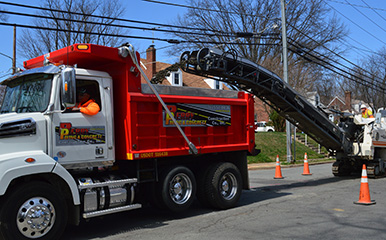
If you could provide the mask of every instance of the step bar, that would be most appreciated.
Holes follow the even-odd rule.
[[[137,209],[141,208],[143,206],[140,204],[131,204],[133,205],[128,205],[114,208],[97,211],[85,213],[83,213],[83,218],[88,219],[94,217],[96,217],[113,213],[121,212],[126,211]]]
[[[78,185],[79,190],[95,188],[100,187],[110,186],[115,185],[122,185],[132,183],[136,183],[138,182],[136,178],[131,178],[133,179],[126,179],[110,181],[94,183],[86,184],[82,185]]]

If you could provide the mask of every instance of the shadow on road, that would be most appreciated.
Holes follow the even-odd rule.
[[[132,232],[141,229],[150,229],[159,228],[168,225],[168,221],[183,219],[215,212],[215,210],[202,207],[196,200],[190,209],[181,213],[173,213],[148,206],[144,208],[132,211],[109,215],[103,217],[91,219],[87,222],[82,222],[80,226],[69,226],[66,231],[62,239],[70,239],[74,240],[89,239],[97,239],[106,238],[115,239],[113,235],[121,234],[127,232]],[[325,184],[333,183],[345,180],[346,178],[329,177],[329,178],[311,180],[313,179],[297,182],[268,184],[262,187],[252,188],[253,189],[243,191],[241,198],[237,207],[244,207],[262,201],[278,198],[292,194],[293,193],[283,192],[281,190],[296,188],[317,186]]]

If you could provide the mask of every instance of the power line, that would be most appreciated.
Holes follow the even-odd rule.
[[[321,62],[314,61],[300,54],[296,51],[290,48],[289,49],[289,50],[302,57],[306,59],[306,60],[310,60],[316,64],[333,72],[345,78],[348,78],[348,74],[352,78],[348,80],[350,80],[369,88],[370,88],[376,91],[383,90],[382,93],[384,93],[386,89],[381,87],[377,87],[375,86],[370,82],[360,77],[353,75],[350,73],[346,71],[336,67],[333,65],[324,60],[309,53],[305,53],[309,55],[310,55],[320,61],[325,63],[325,64],[319,63]],[[356,80],[356,78],[360,80],[362,80],[362,82]],[[340,71],[338,71],[334,69],[338,69]],[[326,64],[329,65],[330,66],[326,66]],[[347,74],[346,76],[343,73]]]
[[[174,44],[185,43],[191,43],[212,44],[225,44],[223,43],[234,45],[257,45],[266,46],[264,45],[274,46],[279,45],[274,43],[270,44],[270,43],[265,44],[255,43],[230,43],[226,42],[206,41],[185,40],[169,39],[155,38],[151,37],[137,36],[130,35],[114,34],[107,33],[93,32],[88,32],[75,30],[61,29],[45,27],[34,26],[21,24],[7,23],[0,22],[0,25],[11,26],[44,30],[52,31],[67,32],[84,34],[97,35],[107,36],[114,37],[130,38],[152,40],[163,41]]]
[[[352,81],[356,82],[365,86],[371,88],[375,90],[379,90],[379,89],[383,90],[382,92],[386,91],[385,87],[378,86],[374,86],[372,82],[363,78],[364,77],[371,79],[378,83],[382,85],[386,85],[383,83],[375,80],[368,76],[366,76],[354,69],[351,69],[333,60],[332,61],[352,71],[363,75],[363,77],[356,76],[349,72],[343,69],[338,67],[327,61],[313,54],[312,55],[310,51],[306,51],[300,52],[296,50],[292,49],[290,49],[291,51],[309,61],[311,61],[325,68],[346,78],[350,75]],[[314,59],[311,59],[301,54],[302,53],[306,54],[312,57]],[[291,45],[295,47],[297,47],[294,43],[288,43]],[[361,82],[355,80],[356,78],[364,82]],[[322,55],[324,57],[330,60],[332,59]],[[339,72],[333,69],[336,69],[340,71],[341,72]],[[319,60],[317,61],[314,60]],[[332,66],[330,67],[327,66]],[[343,74],[348,74],[346,75]]]
[[[381,11],[386,11],[386,9],[380,8],[375,8],[370,6],[366,3],[364,2],[367,6],[360,5],[356,4],[351,4],[357,7],[365,8]],[[337,3],[345,5],[349,5],[347,3],[335,0],[328,0],[328,1]]]
[[[143,21],[126,19],[120,18],[116,18],[98,15],[91,14],[87,14],[75,12],[71,12],[71,14],[72,14],[91,17],[100,18],[117,21],[127,22],[141,24],[151,25],[163,27],[178,28],[193,30],[200,31],[207,31],[211,32],[224,33],[221,31],[213,30],[200,28],[196,28],[185,26],[179,26],[167,24],[156,23]],[[39,7],[31,5],[26,5],[17,3],[13,3],[0,1],[0,4],[8,5],[26,8],[41,10],[57,12],[62,13],[68,13],[68,11],[65,11],[56,9],[41,7]]]
[[[361,70],[371,75],[372,73],[362,68],[351,61],[344,57],[339,54],[336,53],[320,43],[298,29],[294,26],[287,23],[290,26],[295,30],[297,31],[308,38],[314,42],[318,43],[318,45],[319,45],[325,49],[329,52],[333,54],[338,57],[347,62],[353,66],[357,67],[356,68]]]
[[[378,24],[375,22],[370,18],[362,12],[352,4],[350,3],[346,0],[345,1],[357,11],[362,15],[368,19],[370,21],[381,29],[385,32],[386,32],[386,30]]]
[[[313,52],[326,59],[334,63],[350,70],[359,74],[362,74],[359,72],[354,68],[353,69],[348,67],[349,66],[344,65],[341,63],[327,56],[323,55],[319,53],[314,50],[310,49],[309,51],[301,51],[301,52],[309,55],[321,61],[323,60],[321,58],[316,56],[310,53]],[[291,38],[290,39],[290,40],[297,44],[302,48],[304,47]],[[298,48],[295,44],[291,43],[288,44],[292,44],[291,45]],[[331,65],[332,66],[336,68],[338,68],[338,67]],[[311,61],[312,61],[312,59],[308,59]],[[365,76],[368,78],[371,78],[367,76]],[[327,63],[324,59],[323,61],[324,61]],[[296,52],[299,53],[299,51]],[[330,64],[329,61],[328,64]],[[340,69],[340,70],[344,71],[341,69]],[[377,82],[380,83],[382,82]]]
[[[362,0],[361,1],[367,6],[380,17],[385,21],[386,21],[386,19],[375,10],[376,9],[370,6],[365,2]],[[386,11],[385,9],[384,11]]]
[[[160,4],[165,5],[173,6],[177,7],[188,8],[196,10],[201,10],[214,12],[230,14],[238,15],[242,15],[247,16],[264,18],[268,20],[276,20],[279,18],[270,19],[263,15],[251,14],[242,14],[235,12],[225,11],[221,10],[204,8],[191,6],[187,5],[173,3],[161,1],[153,0],[142,0],[142,1]]]
[[[341,15],[349,21],[365,32],[374,38],[386,45],[386,42],[385,42],[374,35],[362,27],[346,16],[332,6],[326,2],[326,6],[327,5],[335,11]]]
[[[355,39],[349,36],[346,37],[348,38],[356,43],[361,46],[367,49],[368,50],[362,49],[362,51],[364,51],[374,54],[378,54],[372,50],[368,47]]]
[[[15,12],[0,10],[0,13],[23,16],[29,17],[40,18],[55,20],[71,22],[85,23],[89,24],[106,26],[124,28],[135,29],[140,30],[157,31],[171,33],[179,34],[196,35],[207,36],[211,37],[215,36],[232,37],[254,37],[252,36],[256,34],[244,32],[230,33],[214,34],[195,32],[178,31],[155,28],[149,28],[132,26],[116,24],[109,23],[105,23],[89,21],[74,19],[55,17],[40,15],[24,13],[19,12]],[[273,39],[271,38],[262,38],[265,39]],[[278,38],[273,38],[276,39]]]

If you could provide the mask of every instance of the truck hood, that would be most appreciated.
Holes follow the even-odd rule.
[[[46,140],[46,120],[42,113],[9,113],[7,114],[0,114],[0,155],[10,153],[22,151],[31,151],[40,150],[47,153]]]

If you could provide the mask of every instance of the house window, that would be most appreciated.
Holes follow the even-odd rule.
[[[321,105],[320,104],[319,96],[317,94],[315,97],[315,105],[317,106]]]
[[[207,83],[210,88],[214,89],[218,89],[222,90],[223,88],[223,82],[219,81],[220,80],[210,79],[205,79],[204,81]]]
[[[170,72],[170,75],[166,77],[166,78],[171,85],[174,86],[183,86],[183,81],[182,76],[183,78],[181,70],[179,70],[175,72]]]
[[[215,89],[220,89],[220,82],[217,80],[215,80]]]
[[[173,85],[177,85],[180,86],[180,74],[181,73],[177,72],[173,74]]]

